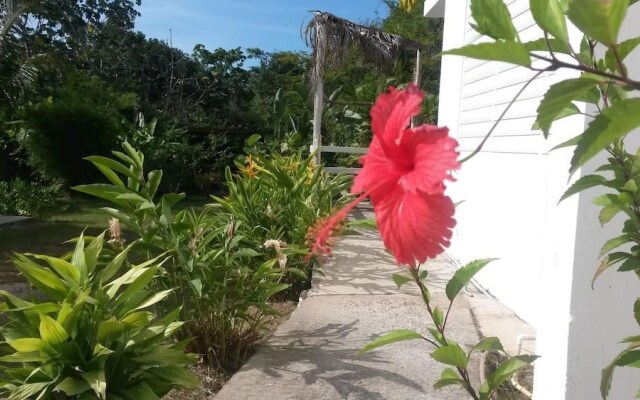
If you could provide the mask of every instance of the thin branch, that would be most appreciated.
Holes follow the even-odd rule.
[[[549,62],[551,65],[544,70],[549,71],[556,70],[560,68],[567,68],[581,71],[608,78],[627,85],[636,90],[640,90],[640,81],[636,81],[625,77],[598,70],[587,66],[572,64],[542,56],[532,53],[531,55],[536,58]]]
[[[541,75],[544,71],[539,71],[528,81],[527,81],[510,102],[502,113],[499,117],[495,122],[487,134],[483,139],[477,148],[470,154],[461,160],[460,162],[463,163],[469,160],[479,153],[482,149],[485,144],[495,130],[497,126],[502,120],[511,107],[517,100],[531,83]]]

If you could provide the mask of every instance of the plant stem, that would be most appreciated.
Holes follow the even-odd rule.
[[[546,57],[535,54],[531,54],[533,57],[551,63],[548,67],[541,70],[533,69],[540,72],[553,71],[563,68],[567,68],[589,73],[611,79],[618,82],[623,83],[636,90],[640,90],[640,82],[628,78],[623,76],[613,74],[583,65],[577,65]]]
[[[447,347],[448,342],[445,336],[445,332],[444,327],[445,323],[441,326],[436,323],[433,314],[433,310],[430,303],[430,297],[428,289],[420,279],[418,268],[410,268],[410,274],[418,286],[421,292],[422,298],[427,308],[429,314],[437,330],[442,336],[442,344]],[[456,367],[463,381],[462,385],[474,400],[479,400],[479,397],[472,385],[466,368]],[[448,310],[447,315],[448,317],[449,312]]]

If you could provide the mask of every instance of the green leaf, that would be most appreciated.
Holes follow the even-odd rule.
[[[198,297],[201,297],[202,295],[202,291],[203,285],[201,279],[197,278],[190,281],[191,286],[194,290]]]
[[[472,16],[475,22],[474,29],[480,33],[498,40],[503,39],[509,41],[515,41],[518,37],[517,31],[513,24],[512,18],[506,5],[502,0],[471,0],[471,10]]]
[[[158,400],[160,399],[148,383],[144,381],[136,385],[123,391],[124,396],[128,400]]]
[[[53,350],[49,344],[43,340],[39,338],[20,338],[13,340],[7,341],[8,344],[17,351],[22,353],[45,352],[51,352]]]
[[[581,112],[575,104],[571,103],[566,107],[559,113],[555,117],[553,121],[554,122],[567,117],[578,114]],[[536,120],[532,126],[532,130],[539,130],[541,129],[538,122]]]
[[[453,301],[458,294],[464,287],[475,275],[478,272],[488,264],[497,259],[481,259],[479,260],[475,260],[463,267],[457,270],[447,284],[445,291],[447,296],[450,301]]]
[[[158,365],[162,366],[171,365],[185,365],[189,364],[193,361],[193,357],[180,351],[169,349],[162,349],[164,350],[152,353],[148,353],[132,359],[132,360],[141,363],[151,365]]]
[[[433,310],[433,320],[436,326],[441,327],[443,323],[444,319],[444,316],[442,310],[438,307],[436,306]]]
[[[593,174],[591,175],[586,175],[580,178],[573,183],[562,196],[559,201],[559,203],[575,194],[579,193],[587,189],[603,185],[607,182],[607,179],[600,175]]]
[[[59,258],[51,257],[45,255],[27,254],[27,255],[47,262],[52,269],[61,276],[68,282],[71,284],[73,283],[78,284],[80,279],[80,273],[77,268],[65,260]]]
[[[617,237],[611,239],[606,242],[603,246],[600,252],[599,256],[603,256],[612,250],[616,248],[632,241],[631,237],[627,234],[624,234]]]
[[[633,193],[636,193],[638,190],[638,188],[634,180],[633,179],[629,179],[625,184],[621,189],[621,190]]]
[[[435,389],[441,389],[448,386],[457,385],[463,385],[464,381],[456,376],[456,378],[441,378],[436,381],[433,385],[434,390]],[[447,369],[447,370],[452,371],[452,369],[448,368]]]
[[[609,258],[608,257],[604,257],[600,262],[592,279],[591,286],[593,290],[595,282],[600,275],[608,269],[613,266],[613,264],[609,262]]]
[[[431,353],[431,357],[435,360],[442,363],[460,368],[466,368],[468,361],[467,355],[465,353],[458,344],[449,344],[449,345],[440,347]]]
[[[257,134],[254,134],[247,138],[246,142],[245,142],[247,146],[252,146],[256,143],[261,139],[261,135]]]
[[[615,204],[605,206],[600,212],[599,215],[599,220],[602,226],[609,222],[620,212],[623,211],[622,206]]]
[[[640,350],[627,350],[621,354],[616,361],[616,365],[624,367],[624,366],[637,368],[640,367]]]
[[[135,311],[130,313],[122,319],[122,322],[133,327],[141,328],[151,323],[154,318],[153,313],[149,312],[141,311]]]
[[[640,298],[639,298],[635,301],[634,306],[634,316],[636,321],[640,326]]]
[[[559,118],[562,114],[578,96],[598,85],[599,81],[595,79],[585,78],[576,78],[559,82],[551,86],[544,96],[538,107],[536,123],[543,132],[544,138],[548,137],[552,123]]]
[[[121,206],[127,206],[126,202],[117,199],[118,196],[127,193],[131,193],[128,189],[108,184],[92,184],[88,185],[81,185],[72,187],[73,190],[90,195],[96,197],[107,200]]]
[[[549,38],[547,41],[544,37],[536,40],[528,42],[523,43],[529,52],[550,52],[566,54],[571,54],[571,50],[567,44],[558,39],[554,38]]]
[[[577,145],[582,138],[582,134],[580,134],[552,148],[551,151],[567,147],[577,146]]]
[[[640,36],[635,38],[629,39],[622,42],[617,45],[616,50],[620,61],[625,61],[624,60],[629,54],[633,52],[638,45],[640,45]],[[608,49],[605,56],[606,64],[611,70],[617,70],[617,63],[616,59],[615,54],[612,49]]]
[[[492,61],[500,61],[528,67],[532,64],[528,49],[523,44],[514,42],[493,42],[491,43],[484,43],[468,45],[460,48],[444,51],[442,55],[456,55]]]
[[[119,271],[123,264],[126,260],[129,252],[134,244],[130,244],[121,252],[114,257],[100,273],[100,278],[101,282],[105,283],[109,280]]]
[[[163,174],[163,170],[154,170],[148,173],[148,192],[147,194],[149,199],[153,199],[158,189],[162,179]]]
[[[79,379],[71,377],[68,377],[53,389],[55,393],[56,392],[60,391],[65,393],[68,396],[75,396],[85,392],[91,389],[90,385],[84,380]]]
[[[412,278],[405,275],[397,274],[393,274],[392,278],[395,284],[397,285],[398,289],[405,284],[412,281]]]
[[[433,328],[427,328],[430,333],[432,336],[436,341],[437,342],[442,345],[446,345],[447,343],[446,339],[445,338],[437,329]]]
[[[423,339],[422,335],[414,331],[406,329],[399,329],[390,332],[380,337],[369,343],[360,349],[358,353],[362,354],[383,346],[402,341],[412,340],[419,339]]]
[[[107,342],[117,339],[125,330],[125,326],[123,322],[119,321],[113,316],[111,319],[101,322],[98,327],[97,336],[97,341],[102,344],[108,344]]]
[[[563,8],[558,0],[530,0],[530,9],[534,19],[541,28],[563,42],[568,44],[569,40],[568,31]]]
[[[640,269],[640,260],[637,258],[629,258],[623,262],[618,270],[619,271],[623,272],[632,271]]]
[[[40,393],[46,389],[52,382],[39,382],[37,383],[26,383],[21,385],[12,391],[10,397],[9,395],[8,400],[27,400]]]
[[[539,357],[534,355],[522,355],[518,356],[512,357],[505,361],[487,378],[489,385],[492,389],[497,389],[508,379],[520,369],[534,362]]]
[[[583,165],[590,159],[605,148],[610,144],[619,139],[634,129],[640,127],[640,99],[628,99],[619,101],[607,108],[592,121],[582,137],[576,148],[572,159],[570,172],[574,172]]]
[[[195,390],[199,389],[201,385],[199,380],[190,372],[182,367],[173,365],[169,366],[156,368],[150,370],[151,373],[173,384]]]
[[[616,44],[619,30],[628,8],[629,4],[629,0],[570,0],[567,12],[568,18],[584,33],[590,37],[610,47]]]
[[[244,258],[251,258],[259,256],[261,254],[250,248],[242,248],[232,253],[231,259]]]
[[[94,370],[82,373],[80,375],[89,385],[93,390],[99,399],[106,399],[106,383],[105,372],[102,368],[98,370]]]
[[[480,341],[471,349],[470,353],[477,351],[487,351],[491,350],[496,351],[504,351],[504,350],[499,338],[495,337],[486,337]]]
[[[142,302],[143,303],[139,305],[134,309],[138,310],[146,308],[151,306],[165,299],[170,294],[175,290],[173,289],[167,289],[154,294],[149,298]]]
[[[23,255],[19,254],[14,254],[13,262],[15,266],[30,283],[39,289],[44,293],[56,299],[61,299],[67,296],[67,288],[63,282],[56,274],[32,261]]]
[[[108,169],[114,171],[134,180],[139,180],[139,177],[134,174],[129,168],[115,160],[106,157],[98,156],[92,156],[84,158],[94,164],[113,184],[119,186],[124,187],[124,183],[118,178],[117,180],[119,183],[114,182],[104,170]]]
[[[41,338],[46,342],[50,344],[55,345],[63,343],[67,340],[69,336],[65,330],[60,324],[50,317],[45,315],[40,315],[40,323],[39,330]]]

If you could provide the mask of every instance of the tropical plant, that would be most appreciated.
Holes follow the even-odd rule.
[[[247,247],[259,250],[270,240],[277,241],[282,244],[279,251],[272,250],[282,260],[283,254],[287,261],[282,266],[285,271],[293,273],[290,281],[293,285],[290,294],[297,299],[297,295],[309,283],[309,263],[304,260],[309,255],[306,243],[308,227],[318,219],[328,216],[336,207],[345,204],[347,197],[343,194],[352,180],[346,175],[329,176],[321,167],[315,166],[313,155],[303,157],[301,149],[291,156],[283,156],[275,152],[267,154],[251,154],[247,156],[245,164],[238,163],[238,174],[232,175],[229,167],[226,171],[226,179],[230,194],[224,198],[213,197],[217,205],[222,207],[234,221],[241,222],[237,232],[241,236]]]
[[[138,237],[140,244],[132,251],[138,251],[148,258],[167,253],[170,257],[164,267],[167,273],[157,281],[166,290],[175,289],[174,294],[169,300],[176,306],[184,306],[183,313],[187,323],[179,333],[182,338],[193,338],[190,348],[206,357],[211,364],[228,372],[235,370],[260,338],[268,321],[275,313],[268,302],[273,295],[288,288],[288,284],[281,282],[284,271],[277,265],[277,255],[265,255],[262,243],[251,248],[239,231],[242,222],[234,220],[225,214],[217,214],[208,208],[200,212],[184,209],[174,213],[174,207],[185,198],[184,194],[168,193],[158,197],[157,191],[162,179],[162,171],[155,170],[144,175],[144,155],[125,142],[123,146],[124,152],[113,152],[114,158],[95,156],[87,157],[109,180],[111,184],[78,185],[75,190],[110,201],[115,207],[102,209]]]
[[[171,294],[172,290],[154,291],[154,283],[163,272],[162,265],[166,257],[162,256],[131,266],[126,259],[134,244],[118,252],[105,247],[104,233],[86,243],[82,234],[77,240],[75,249],[70,257],[58,258],[43,255],[13,254],[14,265],[42,296],[41,300],[26,301],[0,290],[0,309],[8,321],[0,330],[3,341],[0,345],[0,394],[5,398],[18,400],[71,398],[76,399],[158,399],[175,387],[198,388],[200,382],[185,368],[195,361],[195,355],[182,352],[188,342],[173,343],[171,339],[183,323],[177,320],[181,309],[176,309],[160,318],[152,311]]]

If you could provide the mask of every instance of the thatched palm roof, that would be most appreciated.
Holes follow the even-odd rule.
[[[324,66],[326,59],[339,63],[342,59],[354,45],[359,45],[363,51],[365,61],[381,67],[390,65],[404,52],[418,50],[424,48],[422,44],[405,38],[399,35],[388,33],[381,30],[355,23],[326,12],[315,10],[315,16],[308,25],[305,32],[306,41],[313,49],[313,69],[311,75],[312,86],[315,88],[324,75]]]

